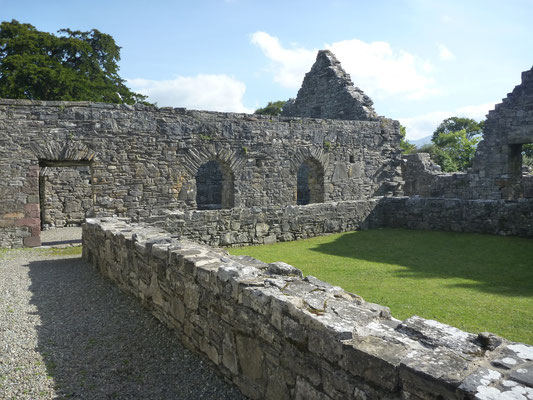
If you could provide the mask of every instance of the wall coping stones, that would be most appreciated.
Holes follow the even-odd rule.
[[[83,256],[122,288],[138,297],[161,320],[176,329],[182,341],[189,347],[205,355],[221,372],[251,398],[311,398],[322,399],[345,398],[432,399],[498,398],[533,399],[533,346],[511,342],[491,334],[471,334],[437,322],[414,316],[402,322],[391,317],[389,308],[366,302],[360,297],[312,277],[302,277],[301,272],[284,263],[266,264],[248,257],[232,257],[223,250],[173,238],[165,230],[144,224],[134,224],[115,218],[87,219],[83,229]]]

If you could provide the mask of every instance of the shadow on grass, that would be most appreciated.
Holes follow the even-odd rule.
[[[395,229],[375,229],[377,230],[359,231],[346,234],[331,242],[318,245],[310,250],[320,253],[355,259],[403,266],[408,269],[395,272],[398,277],[408,277],[412,279],[448,278],[461,278],[472,282],[449,283],[451,287],[462,287],[500,295],[529,297],[533,296],[533,240],[513,237],[503,237],[488,235],[442,232],[435,232]]]
[[[228,385],[210,369],[209,364],[199,356],[183,348],[175,333],[160,323],[133,298],[125,294],[102,277],[88,264],[78,258],[51,258],[47,260],[29,262],[29,273],[31,280],[32,304],[36,305],[42,325],[36,327],[38,335],[38,350],[45,361],[48,375],[53,378],[59,398],[107,399],[116,398],[143,399],[181,399],[200,398],[239,399],[243,398],[235,388]]]

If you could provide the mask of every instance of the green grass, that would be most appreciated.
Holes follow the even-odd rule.
[[[470,332],[490,331],[512,340],[533,344],[533,240],[514,237],[503,237],[487,235],[390,229],[380,229],[339,234],[293,242],[253,247],[229,249],[230,253],[236,255],[249,255],[266,262],[283,261],[302,269],[305,275],[312,275],[360,295],[366,300],[390,307],[394,317],[401,319],[416,315],[446,323]]]
[[[58,248],[40,248],[38,247],[34,248],[24,247],[26,248],[10,249],[0,248],[0,259],[10,255],[23,252],[36,252],[40,253],[44,255],[57,256],[73,256],[77,255],[81,256],[82,252],[82,246],[70,246],[72,247]]]

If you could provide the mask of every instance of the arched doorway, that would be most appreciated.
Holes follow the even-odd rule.
[[[233,174],[228,166],[216,160],[210,160],[199,167],[196,176],[196,201],[198,210],[206,210],[232,208],[234,205],[234,183]]]
[[[297,205],[303,205],[324,202],[324,173],[322,165],[316,159],[306,159],[300,166],[297,173]]]

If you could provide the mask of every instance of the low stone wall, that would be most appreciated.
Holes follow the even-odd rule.
[[[173,328],[186,346],[206,356],[227,379],[233,381],[244,394],[254,399],[438,399],[502,398],[525,399],[533,397],[533,346],[510,342],[491,334],[471,334],[434,321],[413,317],[401,322],[391,317],[388,308],[366,302],[361,298],[309,276],[302,279],[300,271],[284,263],[265,264],[251,258],[229,256],[226,252],[190,242],[179,241],[160,229],[140,224],[130,224],[116,219],[90,220],[83,227],[83,256],[124,290],[139,298],[163,322]]]
[[[471,232],[511,236],[533,237],[533,199],[523,199],[516,201],[490,200],[471,200],[413,197],[404,197],[402,198],[383,198],[379,205],[379,210],[374,213],[380,218],[373,223],[385,227],[395,227],[411,229],[451,231],[458,232]]]
[[[264,244],[302,239],[333,233],[384,227],[462,232],[471,232],[502,235],[513,235],[525,237],[533,237],[533,199],[523,199],[518,201],[449,199],[418,197],[384,197],[369,200],[336,202],[306,205],[307,206],[259,207],[240,209],[200,211],[176,211],[145,218],[143,222],[162,228],[176,237],[214,246],[238,246]]]
[[[484,173],[473,174],[470,169],[466,172],[446,173],[442,173],[440,167],[432,161],[429,154],[425,153],[416,153],[403,156],[402,165],[402,173],[404,180],[404,196],[411,196],[434,197],[449,198],[495,200],[502,199],[501,195],[493,196],[493,198],[483,196],[488,190],[489,184],[483,179]],[[533,175],[527,170],[522,173],[518,192],[515,200],[521,198],[533,198]]]
[[[226,210],[193,211],[175,211],[156,216],[145,217],[142,221],[161,228],[179,237],[214,246],[238,246],[274,243],[280,241],[290,241],[328,234],[376,227],[374,221],[374,211],[380,200],[377,198],[369,200],[334,202],[307,205],[303,206],[267,207],[256,207],[244,209],[235,208]]]

